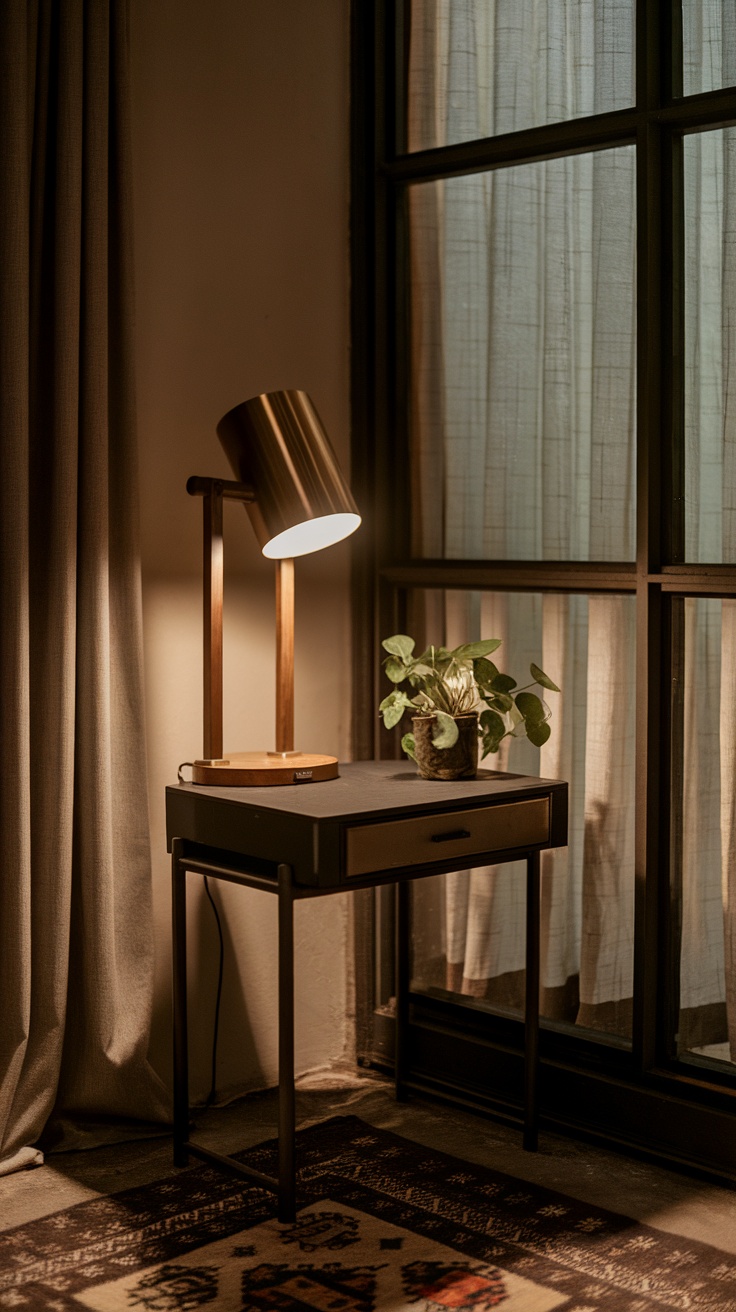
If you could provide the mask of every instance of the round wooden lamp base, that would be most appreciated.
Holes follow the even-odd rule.
[[[338,759],[331,756],[304,753],[296,751],[287,753],[263,752],[232,753],[226,758],[215,760],[195,760],[192,767],[192,783],[199,785],[234,786],[263,786],[296,784],[329,780],[338,777]]]

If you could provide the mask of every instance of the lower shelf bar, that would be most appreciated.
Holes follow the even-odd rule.
[[[219,863],[205,861],[199,858],[183,856],[181,860],[182,867],[188,872],[215,877],[243,884],[247,886],[274,893],[278,892],[278,885],[276,879],[242,870],[238,870]]]
[[[277,1179],[254,1168],[243,1165],[230,1156],[218,1153],[192,1141],[188,1141],[183,1146],[188,1153],[205,1161],[210,1161],[252,1181],[260,1184],[271,1192],[278,1192],[279,1184]]]

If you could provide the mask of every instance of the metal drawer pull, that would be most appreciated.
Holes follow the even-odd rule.
[[[437,843],[461,839],[471,838],[471,832],[462,828],[445,833],[431,836],[431,841]]]

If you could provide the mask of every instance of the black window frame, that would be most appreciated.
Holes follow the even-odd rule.
[[[410,0],[352,0],[352,184],[351,203],[353,484],[366,518],[353,558],[353,742],[355,758],[397,756],[396,736],[385,734],[378,721],[380,636],[402,630],[408,589],[430,587],[501,591],[624,592],[637,598],[634,1017],[631,1049],[547,1025],[542,1036],[542,1113],[551,1123],[736,1178],[736,1082],[717,1063],[681,1061],[674,1049],[679,1002],[678,881],[672,829],[681,775],[680,631],[678,599],[690,596],[736,597],[736,566],[684,562],[683,492],[684,337],[682,140],[687,133],[736,125],[736,91],[733,86],[682,98],[681,93],[681,0],[636,0],[636,103],[635,107],[410,154],[398,150],[405,131],[402,93]],[[404,269],[407,244],[405,190],[413,182],[460,175],[619,145],[635,145],[637,154],[637,498],[636,559],[632,563],[412,560],[409,549],[408,354],[409,332]],[[420,1084],[441,1094],[461,1096],[497,1114],[507,1114],[520,1098],[521,1022],[450,1004],[414,997],[411,1061]],[[376,984],[375,949],[383,934],[365,898],[358,912],[360,1057],[381,1063],[391,1045],[391,1016],[375,1014],[375,1001],[386,989]],[[452,1088],[442,1076],[441,1066],[458,1072]],[[486,1070],[490,1093],[472,1075]]]

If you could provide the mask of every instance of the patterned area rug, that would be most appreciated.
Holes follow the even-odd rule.
[[[707,1245],[677,1237],[502,1174],[424,1148],[352,1117],[336,1117],[298,1134],[302,1208],[294,1225],[276,1223],[273,1196],[222,1171],[197,1165],[148,1186],[83,1203],[5,1233],[0,1239],[0,1308],[182,1312],[202,1308],[262,1312],[486,1312],[499,1307],[505,1312],[647,1312],[669,1308],[692,1312],[736,1312],[736,1258]],[[271,1141],[239,1156],[262,1170],[275,1171],[275,1146]]]

